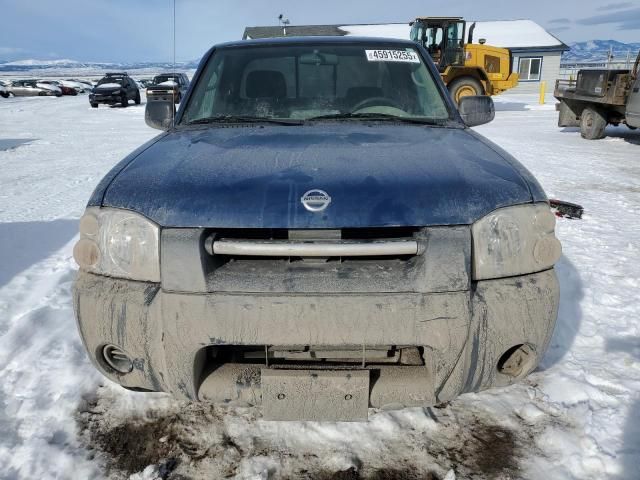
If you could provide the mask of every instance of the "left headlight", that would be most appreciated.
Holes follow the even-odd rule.
[[[494,211],[472,225],[473,249],[473,280],[481,280],[534,273],[551,268],[561,256],[561,246],[555,235],[555,216],[546,203],[536,203],[502,208]]]
[[[131,211],[107,208],[89,207],[80,221],[80,238],[74,248],[74,258],[81,269],[97,274],[142,281],[160,282],[159,243],[159,226],[142,216]]]

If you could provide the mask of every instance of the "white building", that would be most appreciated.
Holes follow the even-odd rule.
[[[475,40],[485,39],[488,45],[510,49],[512,56],[513,70],[519,72],[520,78],[518,87],[509,91],[516,93],[531,93],[539,91],[541,82],[545,80],[547,92],[552,92],[556,81],[560,73],[560,60],[563,51],[569,50],[569,47],[532,20],[505,20],[503,21],[477,21],[473,36]],[[320,35],[337,36],[349,35],[407,39],[411,36],[409,23],[393,23],[391,24],[328,25],[286,26],[287,36],[316,36]],[[243,38],[266,38],[283,36],[283,27],[246,27]],[[468,26],[475,22],[467,21]]]

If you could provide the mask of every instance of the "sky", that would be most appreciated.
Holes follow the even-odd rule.
[[[176,60],[197,60],[212,45],[219,42],[240,39],[246,26],[276,25],[281,12],[293,25],[310,24],[342,24],[408,22],[417,16],[462,16],[469,20],[532,19],[566,43],[598,39],[605,40],[612,39],[627,43],[640,42],[640,1],[550,0],[521,0],[485,2],[462,0],[451,2],[420,0],[320,0],[176,0]],[[172,60],[172,22],[173,0],[25,0],[0,0],[0,60],[43,59],[66,59],[101,62],[168,61]]]

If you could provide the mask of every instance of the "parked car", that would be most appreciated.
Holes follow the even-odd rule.
[[[143,79],[138,80],[138,82],[146,89],[149,85],[153,84],[153,79],[147,78]]]
[[[93,86],[84,82],[78,80],[72,79],[62,79],[64,80],[59,80],[60,84],[61,84],[67,87],[75,89],[79,93],[84,93],[93,89]]]
[[[148,86],[146,91],[147,99],[153,100],[160,99],[173,99],[174,103],[180,103],[187,91],[189,86],[189,80],[186,74],[182,73],[159,74],[153,79],[152,83]]]
[[[167,131],[123,159],[98,185],[80,222],[80,238],[73,251],[80,270],[73,287],[77,323],[90,359],[105,376],[129,389],[169,392],[182,399],[262,404],[264,419],[366,420],[368,407],[426,406],[443,403],[462,393],[509,385],[531,373],[543,356],[553,333],[560,294],[554,266],[561,253],[547,197],[533,175],[508,153],[469,128],[492,120],[494,113],[491,97],[464,96],[457,110],[426,50],[414,42],[400,40],[308,37],[236,42],[215,46],[204,57],[175,119],[172,101],[147,102],[145,117],[150,125]]]
[[[89,100],[91,107],[98,108],[99,103],[112,105],[119,104],[123,107],[127,106],[131,99],[137,104],[141,103],[140,92],[135,82],[125,73],[107,73],[97,84],[89,96]]]
[[[77,82],[78,83],[84,88],[85,92],[90,92],[96,86],[94,85],[98,82],[93,82],[89,80],[81,79],[68,79],[68,80]]]
[[[12,82],[6,89],[9,94],[15,96],[62,96],[62,90],[56,86],[43,83],[41,80],[31,79],[29,80],[17,80]]]
[[[64,95],[70,95],[75,96],[79,93],[76,89],[65,85],[58,81],[48,80],[41,80],[39,83],[59,88],[63,96]]]

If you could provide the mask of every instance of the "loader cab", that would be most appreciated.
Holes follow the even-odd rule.
[[[416,42],[420,43],[428,52],[434,62],[442,73],[448,66],[464,66],[465,61],[464,42],[466,27],[466,22],[460,17],[418,17],[411,25],[411,39]]]

